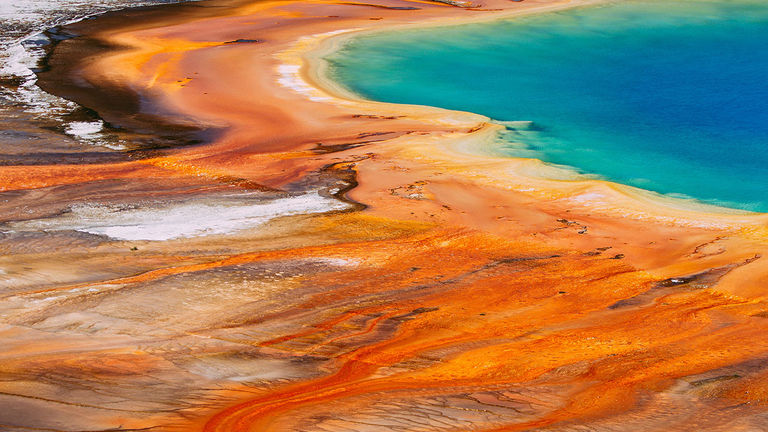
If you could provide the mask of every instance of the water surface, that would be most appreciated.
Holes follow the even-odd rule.
[[[695,198],[708,203],[755,211],[768,211],[768,2],[751,0],[689,1],[632,0],[623,2],[487,23],[374,34],[354,39],[329,59],[332,77],[363,97],[390,102],[429,105],[479,113],[501,121],[533,121],[530,130],[506,133],[504,151],[513,156],[534,157],[614,181],[670,195]]]

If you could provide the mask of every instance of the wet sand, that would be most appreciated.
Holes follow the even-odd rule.
[[[4,430],[335,431],[597,430],[602,431],[767,430],[765,358],[768,354],[766,216],[694,208],[607,182],[552,180],[556,173],[538,161],[492,157],[487,149],[498,126],[475,114],[362,101],[345,94],[325,78],[319,57],[354,32],[475,20],[583,4],[544,0],[517,2],[497,0],[461,5],[398,0],[370,3],[219,1],[111,14],[67,28],[81,37],[60,42],[50,60],[51,70],[41,76],[42,87],[92,109],[127,136],[163,136],[166,144],[130,160],[0,166],[0,285],[3,349],[0,353],[0,427]]]

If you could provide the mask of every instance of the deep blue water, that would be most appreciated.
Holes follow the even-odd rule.
[[[768,212],[768,0],[669,1],[630,0],[620,3],[487,23],[382,33],[358,37],[330,58],[331,76],[361,96],[380,101],[427,105],[479,113],[501,121],[533,121],[532,131],[504,134],[505,139],[525,144],[501,146],[512,156],[534,157],[614,181],[662,193],[692,197],[705,202],[754,211]]]

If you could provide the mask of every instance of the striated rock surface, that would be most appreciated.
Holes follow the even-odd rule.
[[[499,128],[480,116],[423,107],[399,106],[355,100],[324,79],[319,55],[343,42],[343,30],[384,29],[407,24],[440,24],[570,6],[569,2],[488,0],[468,9],[421,1],[381,0],[374,3],[218,1],[113,13],[66,28],[78,36],[58,43],[40,85],[98,112],[136,152],[123,159],[10,162],[0,167],[0,426],[2,431],[511,431],[534,430],[569,431],[751,431],[768,429],[766,404],[768,333],[765,215],[710,214],[659,201],[606,182],[546,180],[547,167],[535,161],[497,158],[483,152]],[[164,145],[144,145],[155,133]]]

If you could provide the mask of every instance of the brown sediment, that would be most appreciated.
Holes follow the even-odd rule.
[[[233,0],[214,6],[207,1],[188,3],[179,3],[161,6],[148,6],[115,11],[104,14],[97,20],[88,20],[70,25],[66,29],[56,28],[49,31],[52,36],[47,55],[43,60],[37,83],[44,90],[76,102],[89,111],[90,116],[104,120],[110,132],[129,145],[131,149],[154,149],[185,145],[198,144],[214,136],[215,130],[153,113],[147,98],[118,80],[105,85],[95,85],[88,77],[79,73],[78,68],[81,61],[107,53],[118,51],[124,47],[90,35],[116,26],[138,29],[160,24],[167,15],[190,18],[215,15],[220,9],[237,2]],[[134,157],[146,157],[143,153],[134,152]]]
[[[133,160],[57,165],[0,166],[2,192],[0,278],[1,336],[7,343],[0,357],[0,428],[11,430],[315,431],[609,430],[614,431],[766,430],[767,314],[766,216],[696,210],[612,183],[578,179],[552,180],[559,173],[537,161],[492,157],[485,149],[499,127],[480,115],[361,101],[326,82],[318,57],[342,43],[337,31],[370,31],[405,25],[435,25],[575,6],[582,2],[489,0],[465,5],[488,12],[423,1],[387,0],[359,3],[242,0],[122,12],[75,25],[70,31],[84,36],[61,42],[51,56],[45,87],[91,107],[111,123],[146,134],[164,134],[169,125],[214,133],[198,146],[170,148]],[[240,231],[159,241],[119,240],[73,231],[6,229],[26,220],[43,224],[81,204],[112,206],[115,212],[205,198],[210,207],[221,197],[242,193],[255,203],[315,190],[348,202],[347,208],[323,214],[293,215]]]

